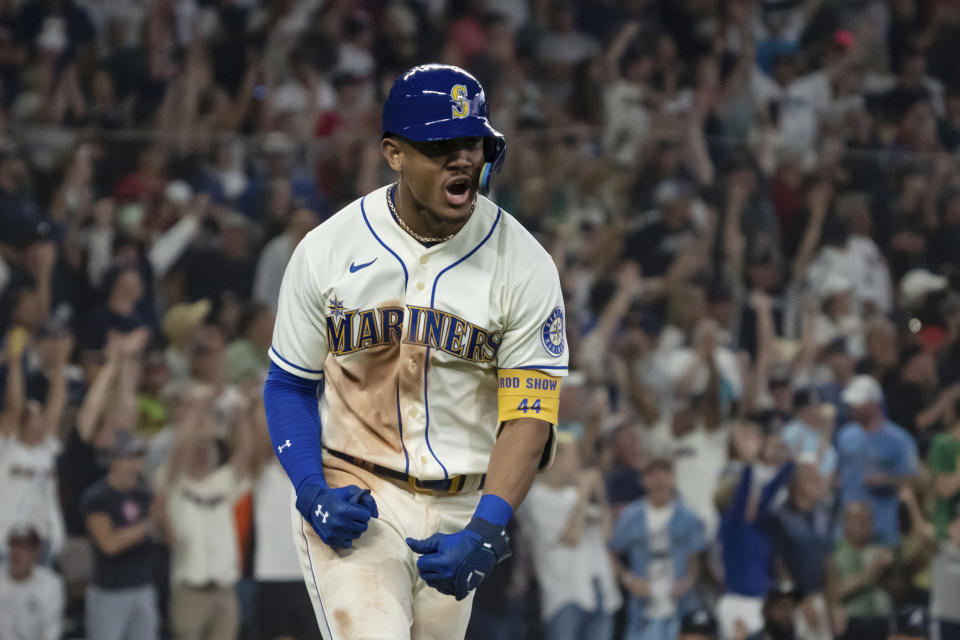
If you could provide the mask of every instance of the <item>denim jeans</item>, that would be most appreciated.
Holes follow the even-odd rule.
[[[598,609],[594,611],[587,611],[574,604],[568,604],[559,609],[546,623],[546,637],[550,640],[611,640],[613,631],[613,615]]]
[[[88,638],[100,640],[156,640],[158,636],[158,618],[156,593],[152,585],[108,590],[101,589],[91,585],[86,591],[86,634]]]
[[[626,636],[626,640],[676,640],[679,633],[679,620],[676,616],[666,618],[647,620],[642,621],[640,624],[632,625],[629,629]]]

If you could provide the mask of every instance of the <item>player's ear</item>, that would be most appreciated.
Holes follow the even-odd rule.
[[[381,151],[391,169],[396,172],[401,172],[402,168],[402,157],[403,151],[399,143],[396,139],[389,137],[384,137],[381,141]]]

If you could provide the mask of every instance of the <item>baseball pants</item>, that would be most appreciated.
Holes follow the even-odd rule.
[[[323,640],[450,640],[464,637],[469,620],[474,592],[461,602],[426,585],[416,570],[417,557],[406,545],[405,537],[425,538],[437,532],[453,533],[462,529],[469,521],[481,495],[479,491],[454,495],[426,495],[416,493],[342,460],[325,455],[324,474],[331,487],[340,487],[352,484],[371,491],[378,505],[379,517],[370,519],[367,530],[355,541],[351,549],[333,549],[325,544],[292,506],[294,535],[307,587]]]

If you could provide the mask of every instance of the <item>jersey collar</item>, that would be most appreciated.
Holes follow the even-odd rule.
[[[372,229],[387,246],[405,259],[416,259],[426,255],[448,256],[455,259],[460,257],[471,251],[489,232],[496,219],[498,208],[484,196],[479,196],[473,213],[465,225],[450,240],[426,247],[403,230],[392,217],[386,199],[391,185],[387,185],[376,190],[365,196],[363,206]]]

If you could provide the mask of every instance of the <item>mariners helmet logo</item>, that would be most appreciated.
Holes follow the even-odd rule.
[[[470,103],[468,99],[468,91],[465,85],[461,84],[457,84],[452,87],[450,95],[453,102],[452,109],[452,116],[455,118],[464,118],[468,116],[470,111]]]
[[[544,323],[541,330],[541,338],[543,346],[552,357],[559,357],[563,354],[564,348],[564,322],[562,309],[558,306],[553,310]]]

